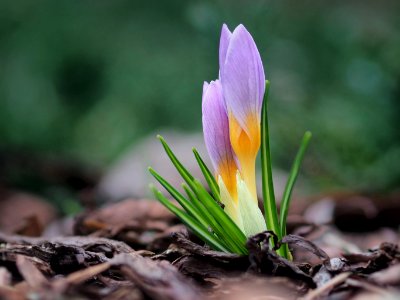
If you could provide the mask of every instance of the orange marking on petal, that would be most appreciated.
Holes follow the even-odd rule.
[[[228,191],[233,199],[237,202],[237,192],[236,173],[238,169],[238,168],[235,161],[234,160],[225,158],[226,159],[222,159],[218,167],[218,175],[220,175]]]
[[[261,138],[260,127],[260,123],[256,115],[249,115],[246,122],[248,130],[246,131],[242,128],[231,112],[229,115],[230,139],[232,147],[239,161],[241,173],[244,181],[252,194],[254,199],[257,199],[255,169],[255,164],[258,151],[260,147]]]

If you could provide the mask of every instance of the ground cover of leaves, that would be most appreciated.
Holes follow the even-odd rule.
[[[46,218],[51,221],[44,226],[37,226],[44,221],[39,217],[26,214],[19,227],[3,225],[0,235],[0,299],[271,299],[400,299],[400,256],[397,212],[400,206],[397,195],[384,200],[358,195],[333,195],[318,201],[298,202],[292,209],[289,221],[290,234],[279,241],[272,232],[264,232],[250,238],[247,243],[249,256],[241,256],[213,251],[188,232],[184,226],[158,203],[153,201],[130,199],[89,211],[71,219]],[[271,246],[273,240],[277,248],[282,243],[288,243],[293,252],[294,260],[290,261],[280,258]],[[355,221],[352,228],[359,232],[347,232],[343,229],[350,228]],[[13,219],[8,210],[8,219]]]

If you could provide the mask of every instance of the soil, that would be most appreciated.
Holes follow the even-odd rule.
[[[172,299],[180,300],[195,299],[400,299],[400,238],[399,234],[400,194],[382,196],[344,193],[319,196],[314,199],[294,199],[288,222],[288,235],[279,242],[273,232],[263,232],[250,238],[246,244],[250,255],[242,256],[214,251],[206,246],[194,236],[170,213],[160,203],[146,199],[127,199],[119,202],[98,207],[91,201],[90,209],[73,218],[59,218],[53,207],[38,197],[24,193],[3,191],[0,204],[0,299]],[[293,262],[279,257],[271,246],[272,239],[276,248],[286,242],[292,251]]]

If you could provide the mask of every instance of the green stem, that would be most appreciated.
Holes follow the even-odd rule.
[[[269,131],[267,113],[267,106],[269,91],[270,83],[267,79],[266,84],[266,89],[263,104],[262,110],[261,129],[261,156],[262,178],[262,188],[263,194],[265,215],[266,223],[268,230],[272,230],[277,235],[280,240],[282,236],[279,225],[275,199],[273,182],[272,173],[271,160],[269,138]],[[282,247],[276,251],[281,256],[286,257],[285,249]]]

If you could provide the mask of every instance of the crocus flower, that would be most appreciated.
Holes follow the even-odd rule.
[[[258,207],[255,174],[255,166],[256,158],[260,145],[260,128],[262,103],[265,90],[265,76],[260,55],[253,39],[250,34],[243,25],[239,25],[232,33],[227,26],[223,25],[221,35],[219,53],[219,61],[220,65],[219,80],[204,84],[202,105],[204,138],[215,172],[221,195],[221,200],[225,206],[226,211],[247,236],[257,233],[266,229],[265,221]]]
[[[230,143],[229,122],[227,113],[221,84],[218,79],[209,83],[205,82],[203,86],[202,109],[202,119],[205,142],[208,151],[215,171],[218,183],[220,187],[221,197],[223,199],[226,211],[237,224],[241,225],[241,218],[238,216],[237,203],[230,199],[237,199],[237,181],[236,176],[238,169],[236,158]],[[230,201],[224,201],[227,197]]]

